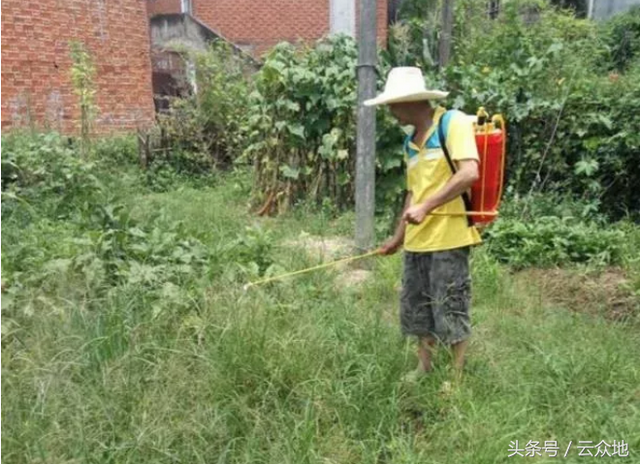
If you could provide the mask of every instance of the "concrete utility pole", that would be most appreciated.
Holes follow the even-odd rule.
[[[357,70],[358,78],[357,148],[356,169],[356,189],[355,193],[356,211],[356,221],[355,236],[356,246],[361,249],[370,249],[374,244],[375,175],[375,107],[364,107],[363,102],[375,96],[376,88],[376,72],[375,68],[377,59],[376,42],[377,37],[376,28],[376,0],[360,0],[360,8],[359,37],[358,44],[359,54]]]
[[[454,16],[454,0],[442,0],[442,28],[439,46],[439,57],[438,64],[440,69],[444,68],[447,64],[450,58],[452,35]]]

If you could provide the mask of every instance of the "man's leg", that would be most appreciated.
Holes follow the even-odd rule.
[[[431,293],[434,297],[433,308],[436,333],[442,341],[451,345],[452,363],[458,374],[462,371],[464,364],[464,357],[468,343],[468,339],[471,334],[470,313],[470,301],[471,291],[469,269],[469,248],[462,248],[435,253],[431,273]]]
[[[432,369],[432,358],[435,341],[433,337],[426,335],[433,331],[433,319],[431,311],[431,302],[427,292],[428,286],[428,277],[424,271],[428,266],[431,256],[427,253],[419,253],[405,252],[403,282],[400,309],[400,322],[403,335],[408,336],[417,336],[418,340],[417,352],[419,360],[417,368],[405,376],[404,380],[416,380],[424,374]]]
[[[468,340],[465,340],[453,345],[452,344],[453,364],[458,374],[461,374],[464,366],[464,357],[466,349],[468,345]]]
[[[418,353],[419,363],[417,369],[426,372],[430,372],[432,369],[432,358],[434,353],[436,342],[432,337],[420,337],[418,340]]]

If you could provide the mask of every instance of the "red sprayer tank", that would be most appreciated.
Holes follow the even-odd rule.
[[[506,130],[504,121],[500,115],[495,115],[490,121],[485,110],[481,107],[478,112],[475,128],[476,134],[476,143],[480,159],[479,168],[479,178],[471,188],[471,200],[473,215],[474,224],[482,226],[491,222],[497,217],[502,191],[505,164]]]

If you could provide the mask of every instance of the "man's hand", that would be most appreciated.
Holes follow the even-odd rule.
[[[404,241],[400,238],[394,236],[382,245],[379,250],[379,255],[392,255],[396,253],[401,246]]]
[[[411,224],[419,224],[423,222],[426,216],[431,210],[427,202],[421,204],[415,205],[408,208],[403,215],[403,220]]]

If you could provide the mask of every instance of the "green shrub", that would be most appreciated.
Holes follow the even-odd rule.
[[[319,41],[313,48],[297,49],[289,44],[280,44],[271,51],[256,78],[256,91],[252,93],[247,146],[243,155],[255,166],[254,202],[263,202],[272,195],[277,209],[282,211],[301,198],[309,198],[321,203],[323,198],[328,198],[339,208],[350,205],[353,199],[354,189],[357,84],[356,73],[357,50],[354,40],[344,35]],[[381,175],[401,170],[402,162],[400,147],[402,133],[385,112],[378,112],[377,135],[377,169]]]
[[[168,220],[160,215],[143,222],[134,219],[127,208],[120,204],[96,205],[78,221],[62,223],[43,218],[20,230],[12,223],[8,228],[8,234],[3,239],[3,278],[12,289],[12,297],[18,301],[31,298],[28,290],[39,289],[35,296],[56,290],[56,286],[74,286],[91,292],[95,298],[111,288],[118,285],[135,286],[148,290],[159,289],[167,284],[182,285],[205,276],[210,272],[211,257],[208,250],[201,242],[185,233],[182,223]]]
[[[227,258],[242,267],[250,270],[251,274],[258,276],[263,275],[274,263],[274,254],[273,256],[275,238],[269,230],[258,226],[246,227],[244,231],[238,235],[231,245]]]
[[[328,196],[344,201],[352,195],[351,176],[353,169],[353,157],[355,117],[353,106],[356,96],[355,66],[357,54],[354,42],[343,37],[319,43],[316,48],[297,50],[290,44],[279,44],[272,50],[256,77],[256,91],[252,94],[247,146],[244,155],[254,165],[256,179],[254,197],[261,202],[271,195],[278,195],[278,204],[285,208],[305,193],[316,199]]]
[[[80,157],[74,141],[54,133],[24,135],[16,134],[2,138],[2,215],[10,215],[16,210],[36,208],[54,217],[64,216],[94,201],[102,188],[102,184],[97,175],[94,162],[85,160]]]
[[[100,138],[93,141],[93,157],[99,164],[101,168],[112,171],[121,173],[123,167],[133,167],[138,165],[138,145],[135,135],[124,135],[120,136],[112,136]]]
[[[628,69],[632,63],[640,61],[640,6],[635,6],[626,13],[615,16],[605,23],[603,27],[608,47],[608,52],[605,56],[605,61],[610,63],[610,69],[621,71]]]
[[[486,2],[479,0],[463,0],[457,4],[453,62],[458,65],[475,65],[481,67],[497,68],[510,72],[514,81],[524,77],[523,85],[541,95],[554,94],[559,90],[548,83],[573,74],[574,78],[589,77],[592,72],[600,67],[601,53],[605,49],[603,37],[595,22],[575,18],[571,11],[554,9],[546,1],[530,0],[505,1],[496,19],[490,19],[486,12]]]
[[[182,277],[202,273],[208,261],[208,250],[198,241],[189,237],[183,232],[181,223],[164,221],[159,216],[145,223],[140,223],[132,218],[129,212],[123,205],[108,204],[95,209],[90,219],[91,228],[85,236],[88,240],[90,251],[79,258],[79,264],[98,259],[104,269],[107,279],[115,282],[122,281],[129,283],[146,283],[150,284],[168,282],[179,284]]]
[[[514,218],[525,221],[539,217],[547,216],[566,217],[573,217],[584,222],[593,222],[605,226],[608,222],[607,216],[601,212],[599,202],[574,197],[567,193],[563,194],[559,193],[533,193],[535,194],[521,196],[516,194],[509,195],[507,199],[501,203],[500,214],[505,217]]]
[[[166,149],[166,157],[157,157],[156,162],[166,162],[179,171],[197,174],[210,171],[214,167],[226,168],[239,156],[243,142],[245,122],[248,116],[248,97],[251,87],[249,77],[253,66],[234,52],[228,44],[220,41],[213,43],[206,52],[185,52],[185,58],[194,64],[197,92],[190,97],[173,100],[170,108],[166,113],[159,115],[159,123],[162,134],[162,143]]]
[[[623,254],[626,235],[623,231],[615,227],[604,228],[596,222],[585,222],[573,217],[541,216],[526,221],[515,218],[502,217],[485,232],[489,252],[499,260],[519,268],[531,266],[551,266],[568,265],[572,263],[582,263],[594,265],[620,265],[623,261]]]
[[[565,194],[547,193],[522,196],[513,195],[502,203],[499,218],[483,232],[489,253],[502,262],[521,268],[531,266],[560,266],[576,264],[585,264],[597,266],[608,265],[626,265],[630,263],[629,257],[640,250],[633,239],[637,234],[637,228],[626,222],[610,223],[606,215],[600,212],[600,204]]]
[[[40,288],[37,294],[53,290],[54,286],[80,282],[79,287],[102,291],[114,285],[139,285],[156,288],[168,282],[177,285],[186,280],[192,280],[208,272],[210,260],[206,248],[198,241],[186,235],[180,223],[167,222],[158,216],[142,224],[131,217],[129,208],[119,202],[132,190],[128,183],[137,179],[127,171],[134,164],[136,147],[135,139],[128,137],[101,140],[92,146],[91,157],[81,158],[75,140],[50,133],[46,134],[13,134],[3,138],[2,167],[2,213],[5,227],[2,252],[3,280],[9,283],[13,297],[28,298],[21,289]]]
[[[571,263],[610,264],[620,264],[622,246],[625,236],[621,231],[603,229],[597,224],[582,223],[569,218],[544,217],[532,222],[523,222],[507,219],[501,219],[488,232],[491,253],[499,259],[517,267],[563,265]]]

